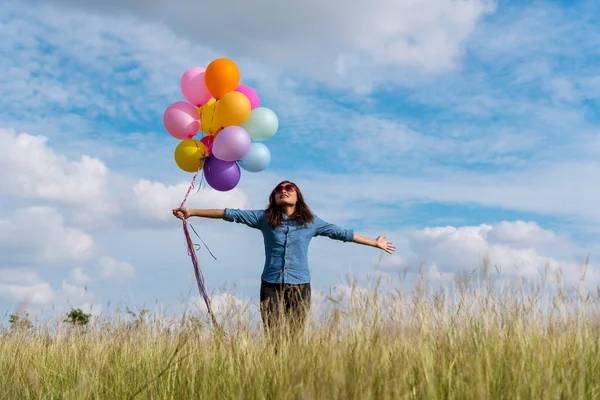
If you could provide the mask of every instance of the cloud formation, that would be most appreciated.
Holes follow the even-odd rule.
[[[16,209],[11,218],[6,220],[0,220],[0,261],[6,265],[17,265],[47,267],[70,265],[89,261],[94,254],[95,249],[93,238],[88,234],[78,229],[65,226],[62,216],[56,209],[49,207],[32,207],[25,209]]]
[[[97,159],[83,154],[78,160],[68,160],[65,156],[59,155],[47,146],[48,138],[43,136],[17,132],[11,129],[0,129],[0,169],[7,172],[0,175],[0,194],[25,198],[47,200],[69,204],[85,202],[90,208],[104,203],[104,199],[106,188],[107,168],[104,163]]]
[[[265,60],[286,68],[304,72],[323,79],[345,79],[349,77],[376,80],[378,74],[369,70],[379,71],[388,67],[404,67],[409,70],[430,73],[435,73],[455,68],[463,52],[464,43],[473,32],[477,24],[485,15],[495,11],[495,5],[493,1],[477,0],[457,2],[452,0],[385,0],[348,4],[339,0],[324,2],[316,0],[278,3],[262,2],[244,3],[228,0],[200,5],[194,1],[180,0],[166,5],[158,1],[106,1],[102,2],[58,0],[53,3],[69,8],[75,6],[121,18],[126,12],[130,23],[139,20],[151,20],[163,22],[187,39],[230,54]]]
[[[583,262],[586,255],[580,253],[581,249],[567,237],[557,235],[552,231],[542,228],[535,222],[516,221],[504,221],[496,225],[483,224],[479,226],[445,227],[434,227],[418,230],[411,235],[409,245],[417,260],[423,261],[427,267],[437,273],[449,276],[461,271],[469,272],[482,267],[485,259],[489,264],[491,274],[505,278],[523,277],[535,281],[548,271],[553,276],[559,271],[568,285],[579,284],[585,270],[587,274],[585,283],[593,287],[600,284],[600,272],[593,264],[586,266]]]
[[[373,249],[316,239],[310,252],[315,286],[328,287],[353,272],[363,278],[379,265],[391,274],[408,267],[414,273],[422,259],[429,265],[428,277],[450,281],[457,270],[475,268],[485,253],[509,275],[534,275],[542,266],[563,267],[571,281],[576,280],[579,262],[589,250],[574,244],[564,232],[594,228],[600,218],[596,205],[598,176],[596,122],[588,111],[600,92],[594,68],[585,66],[584,56],[595,56],[598,34],[587,24],[566,23],[558,6],[549,11],[533,12],[534,8],[498,8],[483,1],[426,0],[421,2],[384,0],[350,6],[332,2],[302,2],[285,5],[211,3],[204,9],[222,17],[206,20],[197,17],[198,5],[183,1],[168,9],[155,2],[77,2],[63,1],[25,9],[15,2],[4,7],[10,17],[0,21],[0,30],[8,39],[3,45],[0,107],[4,126],[0,133],[0,168],[11,173],[0,176],[0,275],[1,294],[14,301],[39,293],[35,304],[76,301],[85,304],[116,297],[116,285],[134,281],[133,297],[149,304],[157,297],[172,298],[194,281],[178,223],[169,211],[180,203],[191,178],[172,165],[173,142],[161,126],[160,115],[169,103],[180,98],[177,82],[186,67],[203,64],[224,53],[239,61],[244,76],[281,117],[281,131],[269,143],[273,153],[273,167],[261,174],[245,174],[239,188],[226,194],[204,189],[187,202],[192,207],[263,208],[274,182],[292,178],[300,184],[314,210],[323,218],[371,236],[386,232],[399,246],[397,255],[380,259]],[[201,249],[200,257],[211,291],[225,282],[248,282],[245,292],[256,296],[263,256],[261,235],[222,221],[195,221],[195,225],[218,258],[216,262]],[[223,20],[245,19],[220,35]],[[384,84],[370,94],[373,82]]]

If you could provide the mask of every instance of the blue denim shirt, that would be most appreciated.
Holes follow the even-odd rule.
[[[341,228],[333,224],[327,223],[315,215],[314,222],[306,224],[290,219],[284,215],[280,226],[273,230],[267,223],[264,210],[251,210],[225,209],[224,220],[243,224],[262,231],[265,249],[265,262],[261,279],[271,283],[280,283],[301,284],[310,282],[310,273],[308,265],[308,247],[312,238],[316,236],[326,236],[332,239],[348,242],[353,241],[354,231]]]

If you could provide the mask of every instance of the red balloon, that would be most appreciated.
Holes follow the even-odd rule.
[[[205,136],[199,140],[207,147],[209,156],[213,154],[212,151],[212,146],[216,137],[217,136]]]

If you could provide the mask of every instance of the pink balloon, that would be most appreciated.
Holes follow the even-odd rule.
[[[205,104],[210,100],[212,96],[208,90],[205,83],[205,68],[199,67],[192,67],[185,71],[180,80],[180,88],[183,95],[189,102],[197,106],[201,106]]]
[[[200,128],[200,119],[196,107],[186,102],[175,102],[166,109],[163,116],[163,122],[166,129],[170,135],[178,139],[182,140],[190,138],[196,135]]]
[[[255,90],[248,86],[243,85],[239,85],[235,90],[243,94],[249,99],[251,106],[251,110],[252,110],[259,107],[260,105],[260,101],[258,95]]]

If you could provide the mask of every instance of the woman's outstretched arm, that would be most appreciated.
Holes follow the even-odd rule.
[[[182,208],[173,209],[173,215],[181,219],[186,219],[190,217],[198,217],[216,219],[222,219],[229,222],[241,223],[256,229],[261,229],[264,214],[264,210],[243,210],[227,208],[223,209],[193,209],[184,207]]]
[[[385,251],[390,254],[394,252],[396,248],[390,241],[385,240],[387,236],[385,235],[378,236],[376,239],[372,239],[368,238],[354,232],[353,242],[360,244],[379,248]]]
[[[379,236],[375,239],[368,238],[356,233],[351,229],[343,229],[334,224],[328,223],[316,216],[315,217],[316,228],[315,235],[318,236],[327,236],[333,239],[348,242],[352,241],[352,242],[360,244],[379,248],[391,254],[395,251],[396,247],[390,242],[386,240],[386,235]]]
[[[225,209],[194,209],[185,207],[181,207],[173,210],[173,215],[181,219],[186,219],[190,217],[212,218],[215,219],[223,219],[225,213]]]

